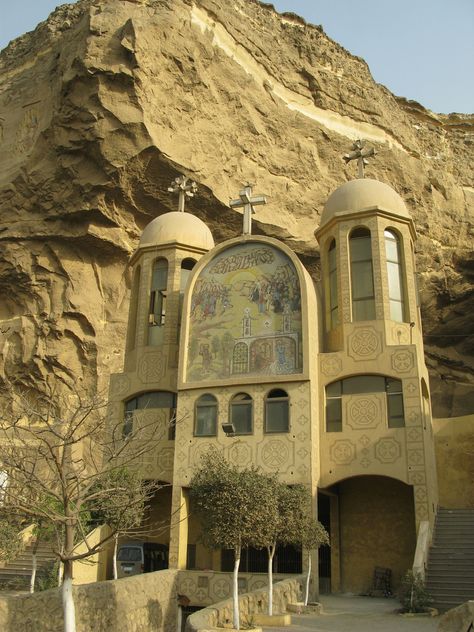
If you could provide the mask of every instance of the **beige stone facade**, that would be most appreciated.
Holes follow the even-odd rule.
[[[139,423],[143,417],[162,425],[161,443],[144,465],[144,476],[172,483],[171,503],[163,506],[163,519],[171,516],[169,561],[171,568],[222,571],[225,555],[205,550],[199,542],[199,525],[189,513],[188,486],[202,454],[215,447],[237,466],[259,465],[264,472],[277,472],[283,482],[307,484],[313,494],[315,511],[330,532],[332,545],[320,564],[321,587],[326,590],[369,591],[375,566],[391,568],[394,586],[413,561],[418,523],[433,522],[439,504],[427,370],[425,366],[414,262],[415,227],[402,200],[388,185],[364,178],[345,183],[330,196],[316,234],[321,250],[321,281],[316,284],[294,253],[282,241],[247,234],[214,246],[205,223],[186,213],[171,213],[158,217],[147,228],[131,263],[133,282],[124,371],[111,377],[111,417],[118,423]],[[237,432],[229,438],[221,426],[231,422]],[[197,593],[190,597],[199,605]]]

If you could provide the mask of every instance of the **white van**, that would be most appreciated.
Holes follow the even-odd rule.
[[[151,542],[129,542],[120,545],[117,555],[117,573],[119,578],[144,573],[167,569],[168,567],[168,545]]]

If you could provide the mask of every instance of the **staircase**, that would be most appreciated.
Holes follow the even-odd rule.
[[[28,589],[32,570],[32,557],[33,543],[30,543],[18,557],[13,561],[0,564],[0,585],[7,586],[13,584],[16,586]],[[51,549],[51,543],[40,543],[37,550],[37,576],[43,569],[54,561],[55,557]]]
[[[433,542],[429,553],[426,577],[426,589],[434,600],[433,606],[441,611],[445,611],[461,604],[470,599],[474,599],[474,510],[462,509],[439,509],[436,520]]]

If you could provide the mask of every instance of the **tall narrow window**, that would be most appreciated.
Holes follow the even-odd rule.
[[[138,304],[140,292],[140,266],[138,266],[135,271],[133,279],[130,303],[130,310],[128,334],[128,339],[127,348],[130,350],[134,348],[136,343],[136,330],[137,320]]]
[[[230,420],[233,425],[235,430],[235,434],[252,434],[253,406],[252,398],[247,393],[239,393],[232,398],[230,405]]]
[[[342,381],[338,381],[326,386],[326,432],[342,432]]]
[[[351,233],[350,240],[351,276],[352,300],[353,321],[371,320],[375,319],[375,301],[372,258],[371,239],[370,231],[366,228],[357,228]]]
[[[180,288],[180,293],[183,294],[187,284],[190,274],[196,263],[195,259],[187,258],[182,261],[181,265]]]
[[[216,436],[217,420],[217,400],[212,394],[204,394],[197,400],[195,408],[195,427],[194,432],[195,436]]]
[[[328,253],[329,281],[329,317],[330,329],[334,328],[339,324],[338,303],[338,295],[337,272],[337,259],[336,242],[333,238],[329,247]]]
[[[165,324],[166,304],[167,275],[168,273],[168,264],[166,259],[159,259],[154,262],[152,274],[152,278],[150,296],[149,321],[149,326],[161,326]]]
[[[281,389],[272,389],[265,398],[265,433],[284,433],[289,431],[289,402],[288,393]]]
[[[400,428],[405,426],[404,409],[402,389],[402,383],[400,380],[391,378],[385,378],[386,386],[387,404],[388,426],[390,428]]]
[[[390,319],[402,323],[405,319],[404,286],[403,279],[403,273],[401,253],[400,240],[397,234],[390,230],[385,230],[384,233],[386,254],[390,310]]]

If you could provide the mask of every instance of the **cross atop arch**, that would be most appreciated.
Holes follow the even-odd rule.
[[[233,200],[230,201],[230,208],[243,208],[243,234],[251,234],[251,230],[252,214],[255,214],[254,206],[266,204],[267,200],[265,195],[259,195],[252,197],[252,185],[248,184],[239,192],[239,199]]]

